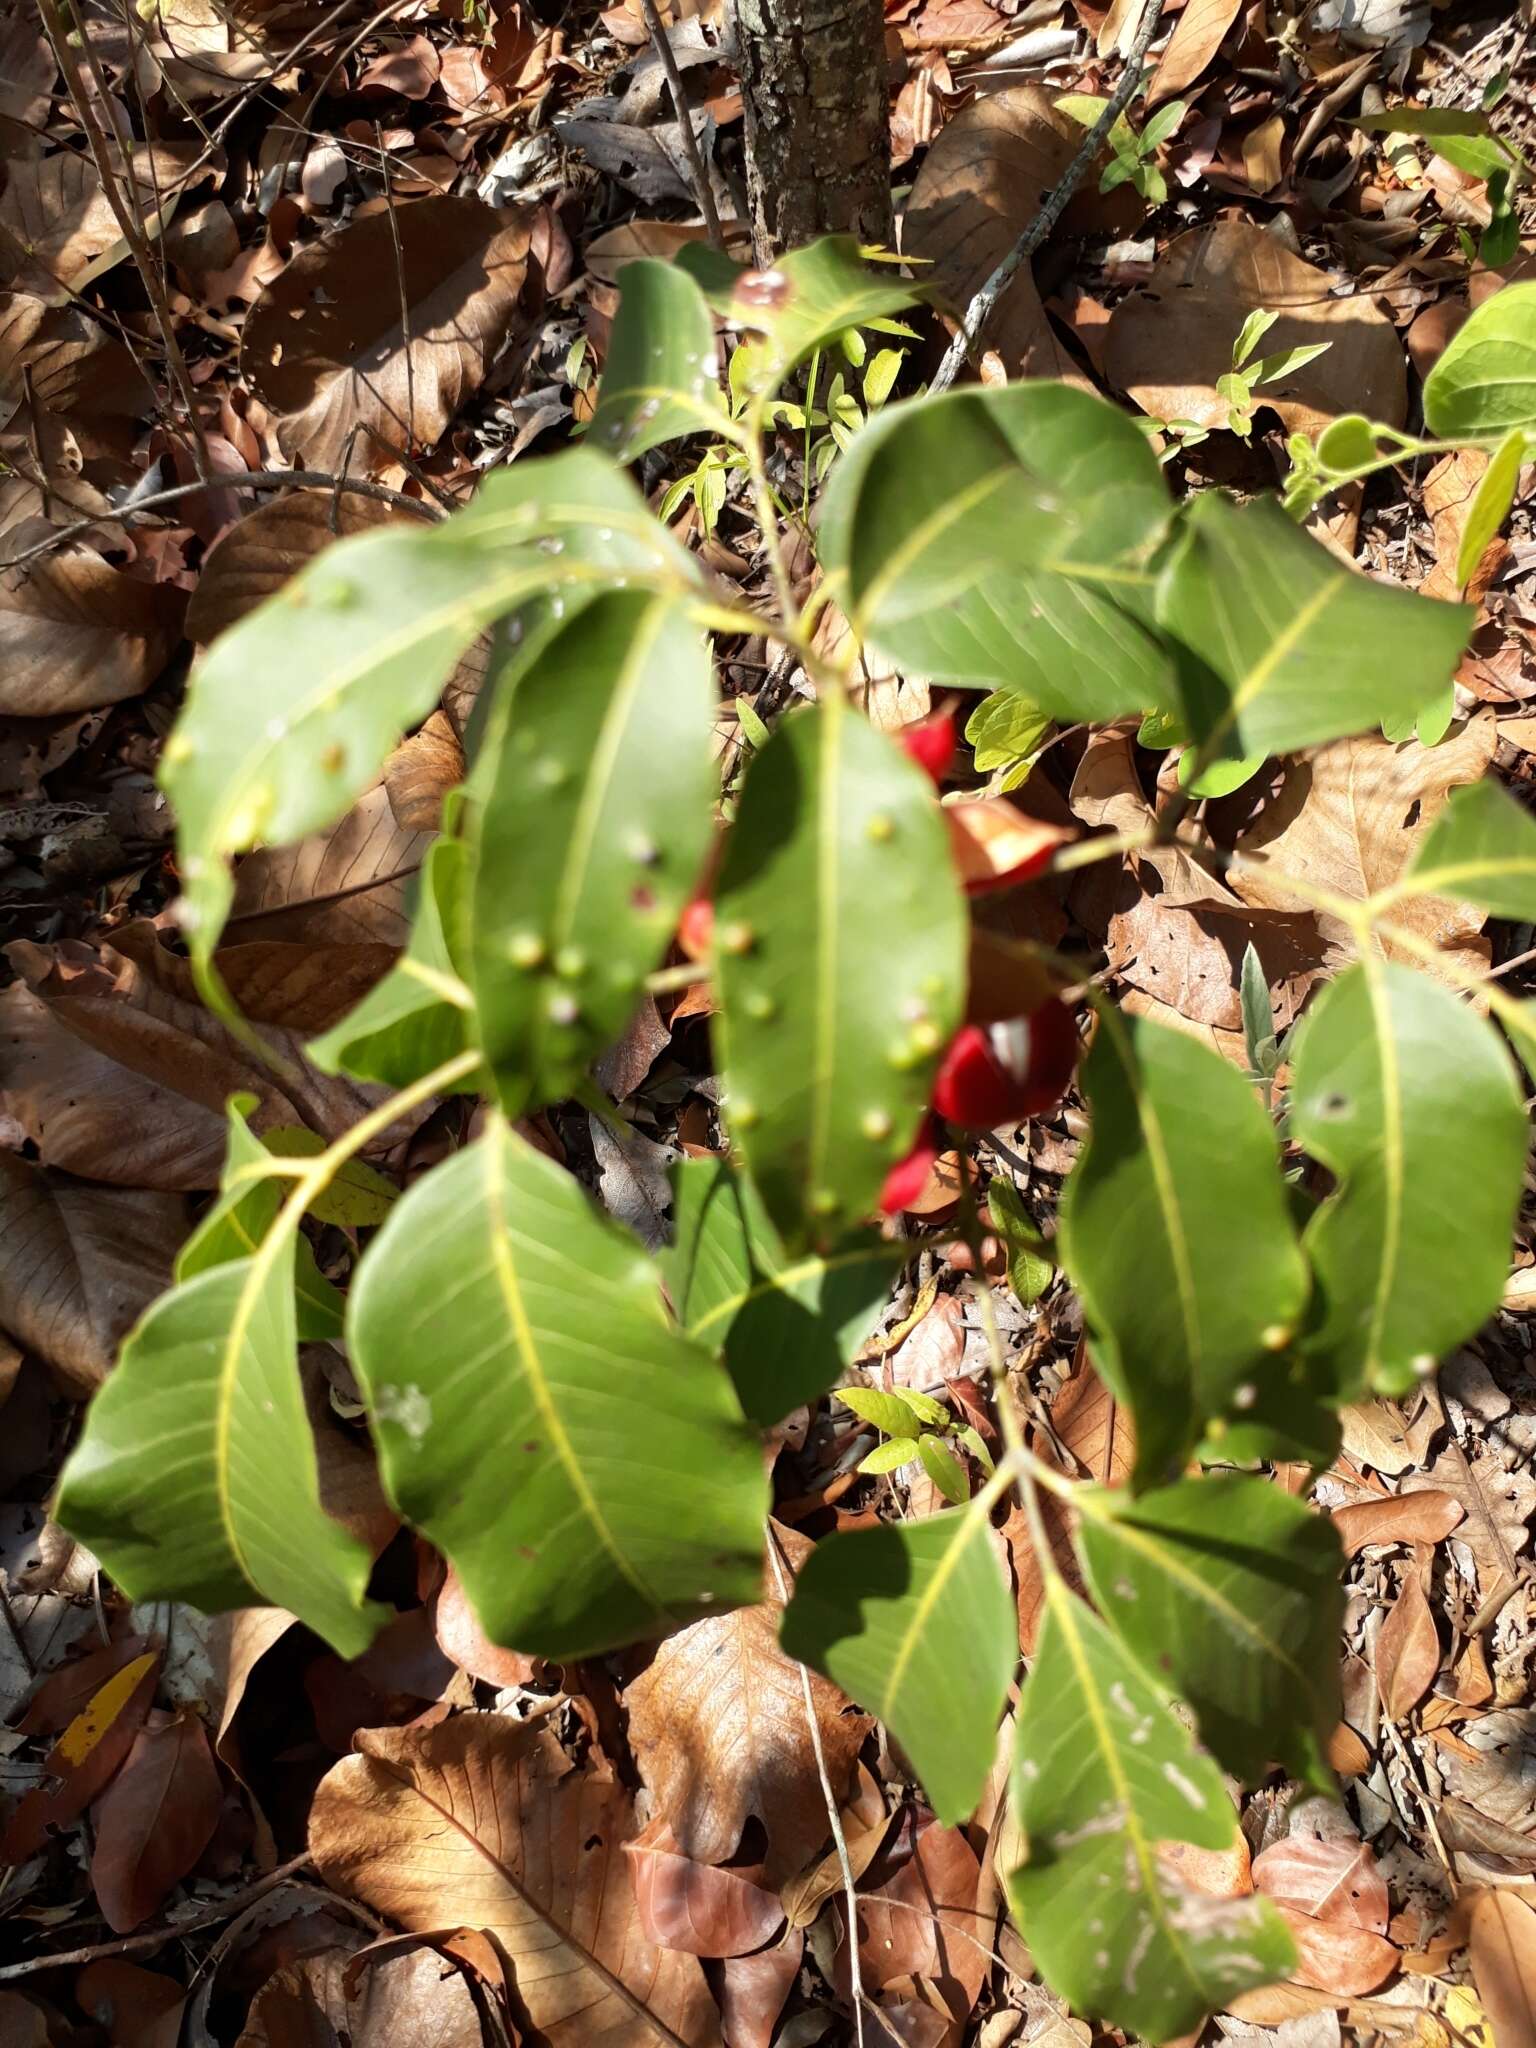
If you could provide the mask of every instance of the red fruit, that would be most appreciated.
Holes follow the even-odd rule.
[[[1043,872],[1058,848],[1073,836],[1069,831],[1021,812],[1004,798],[982,798],[944,806],[941,813],[949,835],[952,858],[968,895],[979,895],[1016,886]]]
[[[898,729],[896,737],[906,753],[930,778],[936,786],[941,786],[951,766],[956,744],[955,724],[948,713],[941,713]]]
[[[712,950],[714,925],[714,910],[712,901],[706,897],[695,897],[685,907],[680,918],[677,933],[677,942],[683,953],[691,960],[698,963],[707,962]]]
[[[967,1025],[954,1036],[941,1062],[930,1101],[939,1116],[959,1126],[986,1130],[1041,1114],[1060,1100],[1069,1085],[1080,1045],[1072,1013],[1065,1003],[1053,999],[1030,1015],[986,1027]]]
[[[936,1118],[930,1113],[926,1113],[912,1149],[891,1168],[885,1179],[879,1200],[880,1211],[887,1216],[900,1213],[919,1197],[940,1154],[940,1132]]]

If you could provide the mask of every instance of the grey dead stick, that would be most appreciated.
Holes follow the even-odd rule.
[[[725,245],[710,178],[692,123],[686,88],[671,45],[667,29],[661,19],[654,0],[640,0],[656,54],[666,78],[675,115],[678,122],[698,201],[712,247],[723,254]]]
[[[1162,0],[1147,0],[1126,57],[1122,74],[1104,108],[1062,176],[1018,240],[972,297],[962,324],[931,383],[930,394],[947,390],[977,347],[986,324],[1008,284],[1048,237],[1134,92],[1142,74],[1145,58],[1160,23]]]

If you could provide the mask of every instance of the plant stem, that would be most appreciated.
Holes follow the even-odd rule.
[[[685,86],[665,27],[660,18],[654,0],[641,0],[641,8],[650,33],[656,54],[666,78],[674,113],[682,134],[682,140],[710,244],[719,253],[725,253],[725,243],[709,175],[692,124]]]

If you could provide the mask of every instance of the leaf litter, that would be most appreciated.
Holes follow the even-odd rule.
[[[621,70],[650,54],[640,9],[556,29],[517,2],[409,8],[353,30],[302,9],[166,5],[89,29],[138,146],[117,174],[157,233],[156,268],[197,395],[195,432],[48,42],[18,17],[1,31],[0,104],[12,153],[1,203],[0,389],[6,401],[0,708],[0,890],[12,936],[0,1047],[0,1312],[13,1457],[3,1562],[16,1711],[3,1737],[12,1923],[30,1973],[0,1993],[17,2039],[132,2039],[218,1997],[223,2037],[247,2044],[409,2038],[754,2042],[839,2038],[851,1940],[827,1786],[852,1860],[867,2018],[901,2041],[1082,2040],[1038,1986],[988,1887],[990,1812],[964,1833],[932,1821],[890,1741],[827,1681],[811,1680],[824,1786],[795,1669],[776,1648],[773,1601],[693,1623],[652,1654],[553,1667],[489,1645],[457,1583],[383,1521],[349,1372],[331,1347],[306,1362],[337,1510],[364,1528],[407,1628],[348,1668],[282,1615],[237,1618],[211,1659],[184,1660],[207,1626],[185,1609],[134,1617],[45,1517],[73,1414],[165,1277],[222,1157],[224,1096],[255,1093],[257,1129],[344,1129],[372,1097],[304,1066],[298,1044],[382,975],[404,937],[416,872],[461,764],[472,671],[336,829],[242,862],[223,974],[289,1064],[279,1080],[206,1013],[162,937],[179,883],[149,784],[189,656],[337,536],[467,499],[484,468],[563,439],[608,345],[618,261],[672,251],[700,229],[639,210],[603,169],[639,149],[654,192],[685,194],[670,104]],[[1382,93],[1469,107],[1525,54],[1514,25],[1395,4],[1317,11],[1295,33],[1225,0],[1188,0],[1156,55],[1147,106],[1189,101],[1151,156],[1170,202],[1091,176],[991,332],[1002,373],[1100,381],[1141,409],[1192,480],[1263,487],[1283,434],[1352,411],[1400,424],[1423,375],[1464,311],[1533,256],[1467,268],[1455,232],[1489,213],[1483,181],[1344,122]],[[1203,1885],[1273,1896],[1299,1935],[1298,1983],[1245,2001],[1222,2035],[1327,2042],[1318,2014],[1431,2047],[1531,2038],[1532,1721],[1530,1295],[1515,1300],[1431,1393],[1356,1420],[1315,1495],[1346,1539],[1346,1808],[1321,1826],[1297,1787],[1271,1780],[1243,1809],[1245,1855]],[[1493,760],[1518,788],[1536,780],[1534,541],[1522,506],[1464,589],[1481,617],[1448,738],[1340,742],[1206,805],[1228,874],[1149,850],[1123,900],[1107,867],[1063,896],[1052,942],[1246,1065],[1241,964],[1255,948],[1280,1040],[1336,951],[1330,920],[1264,890],[1263,857],[1354,899],[1397,878],[1452,788]],[[1055,100],[1108,89],[1126,8],[904,0],[890,6],[896,158],[915,165],[902,246],[953,313],[1026,225],[1083,133]],[[1039,1455],[1075,1474],[1116,1482],[1130,1469],[1129,1419],[1084,1356],[1077,1304],[1049,1283],[1034,1304],[996,1293]],[[956,1238],[957,1162],[886,1320],[890,1375],[985,1423],[970,1249]],[[776,1487],[791,1556],[839,1528],[943,1506],[917,1467],[865,1480],[824,1406],[786,1429]],[[1369,571],[1450,597],[1479,463],[1462,454],[1366,505],[1342,544]],[[665,997],[613,1089],[654,1148],[708,1149],[716,1084],[688,1005]],[[1126,735],[1063,739],[1024,783],[1051,825],[1135,828],[1169,800]],[[1083,1128],[1075,1104],[988,1164],[1047,1233]],[[1523,992],[1530,937],[1451,904],[1415,904],[1415,934]],[[1233,344],[1253,312],[1277,312],[1264,353],[1327,346],[1261,388],[1256,440],[1227,434]],[[739,164],[739,101],[707,7],[687,76],[727,170]],[[458,1134],[441,1113],[390,1133],[376,1158],[404,1182]],[[533,1141],[604,1186],[590,1126],[558,1113],[536,1120]],[[1040,1605],[1031,1550],[1005,1524],[1026,1653]],[[752,575],[753,517],[729,498],[718,544],[734,575]],[[929,707],[925,681],[890,674],[868,692],[898,725]],[[356,1230],[315,1224],[320,1269],[344,1278]],[[623,119],[592,103],[589,81],[615,77]],[[748,702],[763,684],[745,657],[728,682]],[[290,464],[321,483],[255,490]],[[1448,1855],[1472,1903],[1451,1911]],[[130,1960],[107,1937],[150,1930]]]

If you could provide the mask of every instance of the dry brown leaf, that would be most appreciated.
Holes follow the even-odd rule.
[[[1490,1451],[1470,1458],[1454,1440],[1446,1442],[1429,1471],[1409,1474],[1403,1481],[1404,1491],[1441,1490],[1454,1496],[1466,1510],[1466,1521],[1454,1532],[1456,1544],[1465,1544],[1476,1566],[1480,1594],[1485,1602],[1495,1597],[1501,1586],[1513,1586],[1523,1574],[1518,1554],[1526,1543],[1536,1490],[1526,1472],[1506,1469]]]
[[[1398,1966],[1398,1948],[1384,1935],[1390,1915],[1387,1887],[1368,1844],[1293,1835],[1271,1846],[1254,1859],[1252,1872],[1255,1888],[1273,1901],[1298,1946],[1297,1982],[1345,1998],[1362,1995],[1382,1985]]]
[[[153,584],[116,570],[86,546],[71,542],[6,573],[0,581],[0,631],[5,657],[0,669],[0,715],[37,718],[101,707],[143,693],[161,672],[181,637],[186,594],[170,584]],[[7,553],[13,558],[51,533],[47,521],[25,519],[6,534]]]
[[[976,100],[942,129],[917,175],[902,223],[903,254],[919,263],[920,273],[947,309],[958,314],[1013,245],[1072,160],[1083,138],[1083,128],[1056,110],[1044,88],[1028,84]],[[1026,263],[1004,293],[987,327],[987,344],[1001,356],[1010,378],[1044,376],[1086,383],[1073,356],[1057,338],[1044,311],[1030,268]],[[1108,209],[1092,190],[1095,181],[1090,172],[1087,197],[1096,224],[1122,229],[1139,216],[1138,203],[1125,187]],[[1078,207],[1076,220],[1086,225],[1084,207]]]
[[[260,504],[227,530],[208,553],[186,613],[186,636],[206,645],[284,585],[289,578],[335,539],[348,537],[401,517],[383,504],[354,492],[303,490]]]
[[[95,1845],[90,1868],[91,1883],[106,1923],[118,1934],[129,1933],[158,1909],[172,1888],[186,1876],[210,1842],[223,1808],[223,1790],[201,1721],[189,1708],[174,1714],[154,1714],[138,1732],[123,1764],[94,1809]]]
[[[651,1664],[625,1691],[631,1749],[657,1816],[666,1819],[685,1854],[705,1863],[722,1863],[735,1853],[748,1820],[756,1816],[768,1836],[763,1882],[775,1888],[800,1869],[827,1838],[827,1817],[802,1691],[800,1670],[778,1647],[778,1624],[783,1605],[770,1571],[768,1596],[759,1605],[705,1618],[662,1641]],[[840,1689],[815,1672],[808,1676],[828,1775],[835,1795],[844,1796],[871,1720],[853,1709]],[[812,1545],[790,1530],[777,1530],[791,1567],[798,1569]]]
[[[1497,2048],[1536,2048],[1536,1911],[1508,1888],[1480,1891],[1473,1900],[1470,1917],[1470,1962],[1478,1994],[1492,2025]]]
[[[856,1883],[863,1876],[881,1847],[894,1815],[886,1810],[880,1788],[866,1768],[860,1764],[858,1791],[841,1813],[848,1864]],[[805,1929],[817,1919],[824,1902],[845,1885],[841,1852],[835,1846],[781,1886],[781,1899],[790,1928]]]
[[[1370,1402],[1349,1404],[1340,1410],[1343,1449],[1357,1462],[1387,1476],[1396,1476],[1407,1471],[1416,1461],[1406,1439],[1406,1426],[1400,1411],[1387,1402],[1375,1400]]]
[[[1379,1693],[1388,1716],[1395,1722],[1404,1722],[1428,1691],[1440,1669],[1441,1645],[1435,1618],[1424,1589],[1421,1571],[1415,1567],[1405,1575],[1398,1597],[1381,1628],[1376,1645],[1376,1674]]]
[[[752,1955],[725,1959],[721,1969],[720,2007],[724,2034],[731,2048],[771,2048],[780,2013],[800,1970],[805,1938],[799,1930],[792,1930],[776,1945]]]
[[[585,261],[588,274],[608,285],[616,283],[621,266],[644,256],[671,263],[687,245],[708,240],[708,230],[703,226],[640,218],[602,233],[586,246]],[[721,224],[727,251],[741,261],[751,261],[750,227],[730,220]]]
[[[22,1864],[38,1852],[51,1828],[61,1827],[78,1817],[110,1781],[124,1759],[153,1699],[161,1661],[158,1652],[147,1652],[109,1676],[57,1740],[44,1761],[44,1782],[29,1789],[11,1811],[0,1839],[0,1866]]]
[[[1280,313],[1259,346],[1265,356],[1328,341],[1327,352],[1260,389],[1256,396],[1292,430],[1313,432],[1339,414],[1360,410],[1391,426],[1401,426],[1406,412],[1406,379],[1402,350],[1393,323],[1366,298],[1332,296],[1329,275],[1294,255],[1269,233],[1243,220],[1224,220],[1177,237],[1159,259],[1151,281],[1118,304],[1109,325],[1104,361],[1109,380],[1155,418],[1189,420],[1209,428],[1224,428],[1229,408],[1215,386],[1230,371],[1233,346],[1249,312],[1262,309]]]
[[[703,1957],[719,1958],[746,1955],[770,1941],[784,1923],[785,1909],[777,1893],[754,1881],[756,1872],[702,1863],[683,1855],[667,1822],[657,1818],[623,1847],[630,1861],[637,1911],[645,1937],[657,1946]]]
[[[1286,129],[1283,116],[1276,114],[1254,125],[1242,138],[1243,172],[1255,192],[1267,193],[1280,184],[1283,174],[1283,151],[1286,138]]]
[[[230,935],[242,944],[270,942],[378,947],[403,945],[409,937],[411,890],[432,834],[402,826],[395,817],[387,787],[382,782],[367,792],[337,824],[290,845],[257,849],[237,865]]]
[[[1484,451],[1464,448],[1442,457],[1423,480],[1423,505],[1431,521],[1437,560],[1418,586],[1422,596],[1452,601],[1464,595],[1468,602],[1481,603],[1509,552],[1507,541],[1498,533],[1489,541],[1463,590],[1457,574],[1458,555],[1470,511],[1491,457]]]
[[[464,1925],[495,1936],[509,1968],[517,2009],[551,2048],[657,2048],[676,2039],[698,2048],[718,2042],[718,2019],[697,1960],[647,1943],[640,1928],[623,1847],[634,1831],[631,1796],[617,1782],[593,1770],[575,1771],[546,1725],[473,1712],[431,1727],[367,1730],[356,1737],[360,1753],[338,1763],[317,1788],[310,1819],[310,1852],[323,1877],[409,1930]]]
[[[1322,949],[1312,912],[1251,906],[1179,846],[1145,849],[1122,867],[1104,861],[1085,871],[1072,892],[1072,904],[1087,927],[1104,934],[1111,967],[1134,987],[1194,1022],[1230,1032],[1242,1030],[1240,974],[1247,947],[1252,944],[1265,968],[1280,1029],[1289,1027],[1321,964]],[[1107,730],[1091,736],[1073,780],[1069,802],[1083,822],[1127,832],[1146,831],[1155,816],[1139,781],[1131,737],[1123,731]]]
[[[1149,109],[1177,96],[1204,74],[1240,12],[1241,0],[1189,0],[1178,16],[1172,34],[1152,75],[1146,93],[1146,104]]]
[[[1348,1558],[1369,1545],[1403,1543],[1435,1544],[1464,1521],[1464,1508],[1448,1493],[1428,1490],[1366,1501],[1334,1510],[1330,1516]]]
[[[384,1091],[318,1072],[304,1058],[302,1042],[334,1022],[372,987],[393,958],[387,947],[256,944],[226,948],[217,959],[235,1002],[289,1065],[281,1080],[197,1001],[188,963],[164,950],[152,925],[125,926],[98,950],[73,941],[49,949],[18,940],[6,951],[22,979],[0,995],[0,1041],[8,1050],[0,1102],[37,1144],[44,1162],[98,1180],[139,1188],[188,1191],[217,1186],[224,1149],[227,1098],[237,1091],[256,1095],[255,1129],[300,1125],[334,1138],[382,1098]],[[382,1154],[413,1126],[396,1125],[376,1149]]]
[[[1284,886],[1288,875],[1358,902],[1400,880],[1455,787],[1478,780],[1492,760],[1498,730],[1486,713],[1466,723],[1440,745],[1429,749],[1416,740],[1395,745],[1373,734],[1337,742],[1284,766],[1278,791],[1235,844],[1245,863],[1263,863],[1275,869],[1273,882],[1259,865],[1245,865],[1231,874],[1232,889],[1253,907],[1297,912],[1303,901]],[[1388,925],[1395,922],[1466,970],[1487,965],[1491,949],[1479,935],[1487,914],[1472,905],[1416,897],[1394,906],[1379,934],[1388,958],[1419,959],[1394,946]],[[1334,965],[1353,957],[1353,945],[1343,921],[1320,912],[1316,919]]]
[[[0,392],[13,401],[24,401],[27,384],[37,405],[52,413],[118,414],[134,418],[154,405],[153,388],[127,348],[73,306],[51,307],[45,298],[22,292],[0,293]]]
[[[917,1823],[909,1816],[872,1870],[870,1887],[858,1893],[860,1964],[865,1988],[877,1990],[907,1978],[926,1979],[940,1990],[953,2020],[963,2018],[971,2009],[991,1966],[992,1919],[976,1910],[981,1865],[961,1829]],[[837,1954],[835,1974],[841,1993],[848,1995],[848,1957],[846,1939]],[[846,1908],[834,1900],[834,1911],[846,1929]]]
[[[1070,1457],[1064,1468],[1073,1478],[1085,1476],[1102,1485],[1121,1486],[1128,1482],[1136,1453],[1129,1411],[1123,1409],[1081,1351],[1076,1367],[1049,1410],[1052,1429]],[[1014,1507],[1003,1528],[1014,1566],[1021,1652],[1029,1657],[1033,1652],[1044,1602],[1044,1586],[1022,1507]],[[1040,1505],[1059,1570],[1076,1591],[1084,1589],[1065,1508],[1055,1495],[1043,1494]],[[1035,1453],[1053,1464],[1061,1463],[1044,1431],[1034,1433]]]
[[[75,284],[83,272],[118,240],[121,230],[91,158],[82,150],[61,149],[46,156],[12,160],[0,205],[0,232],[10,238],[24,259],[18,280],[27,289],[58,301],[64,297],[61,287]]]
[[[963,1306],[957,1294],[937,1297],[911,1333],[890,1357],[889,1369],[894,1385],[936,1392],[944,1381],[959,1370],[964,1356],[966,1339]]]
[[[275,1972],[257,1993],[235,2048],[395,2048],[395,2044],[413,2043],[416,2048],[481,2048],[484,2037],[476,2002],[465,1974],[430,1947],[420,1946],[366,1960],[339,1947],[301,1956]]]
[[[339,469],[355,427],[364,427],[353,448],[353,468],[383,467],[390,447],[434,446],[459,408],[472,396],[517,319],[528,269],[533,210],[490,207],[475,199],[433,196],[392,212],[374,214],[303,250],[267,285],[245,323],[240,364],[247,382],[275,414],[278,440],[288,456],[325,469]]]
[[[178,1195],[100,1186],[27,1163],[8,1152],[0,1152],[0,1326],[49,1365],[64,1389],[76,1398],[87,1398],[106,1376],[118,1344],[148,1305],[170,1282],[173,1259],[188,1230],[185,1205]]]
[[[398,826],[405,832],[435,833],[440,827],[444,796],[465,778],[466,756],[457,732],[445,711],[433,712],[419,731],[404,740],[385,764],[383,779],[391,811]]]
[[[540,1660],[493,1645],[485,1635],[456,1573],[450,1565],[429,1604],[435,1637],[443,1652],[455,1666],[480,1681],[499,1689],[527,1684],[540,1670]]]

